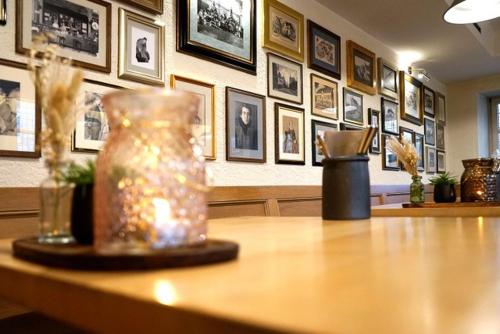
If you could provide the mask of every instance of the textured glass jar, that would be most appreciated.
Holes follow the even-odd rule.
[[[106,95],[103,100],[111,128],[110,134],[97,160],[94,194],[94,238],[97,251],[103,253],[138,253],[170,247],[203,243],[206,238],[206,223],[207,213],[205,175],[205,164],[202,149],[196,144],[191,132],[191,126],[196,108],[197,99],[192,95],[186,93],[156,89],[137,91],[121,91]]]
[[[422,177],[420,176],[412,176],[413,181],[410,185],[410,202],[416,204],[420,203],[424,203],[425,201],[424,185],[421,181]]]
[[[465,169],[461,177],[461,201],[464,202],[487,201],[496,201],[496,176],[492,169],[493,165],[493,159],[489,158],[480,158],[478,159],[468,159],[462,161]]]

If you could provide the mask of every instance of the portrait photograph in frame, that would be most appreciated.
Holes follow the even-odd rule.
[[[152,85],[165,86],[164,61],[164,27],[155,23],[155,20],[132,12],[119,7],[119,45],[118,68],[118,78],[124,79]]]
[[[446,125],[446,97],[442,94],[438,92],[437,94],[436,92],[437,100],[437,115],[436,119],[440,124],[445,125]]]
[[[347,86],[361,91],[371,95],[376,95],[376,58],[375,53],[348,39],[347,44]]]
[[[417,152],[419,159],[417,162],[417,170],[421,172],[425,171],[425,162],[424,141],[424,136],[423,134],[415,133],[415,148]]]
[[[444,151],[437,150],[436,153],[437,160],[437,164],[436,168],[437,172],[438,173],[442,174],[446,172],[446,155]]]
[[[339,80],[341,79],[341,37],[326,29],[310,20],[307,20],[308,40],[308,67]]]
[[[311,73],[310,77],[311,81],[311,114],[317,116],[338,120],[338,84],[335,82]]]
[[[140,9],[151,13],[160,15],[163,14],[163,10],[164,8],[163,4],[164,0],[118,0],[121,2]]]
[[[31,73],[25,64],[4,60],[0,60],[0,156],[8,157],[38,158],[41,156],[39,139],[41,128],[41,110],[36,90],[31,78]]]
[[[251,162],[266,163],[266,100],[265,96],[230,87],[226,87],[226,159],[230,161]]]
[[[426,116],[434,118],[435,116],[436,107],[435,102],[435,94],[433,90],[426,86],[423,86],[423,95],[422,93],[423,98],[423,102],[422,102],[424,110],[424,113]]]
[[[311,122],[312,156],[312,166],[322,166],[322,161],[325,157],[317,145],[317,138],[318,134],[324,141],[325,131],[338,131],[338,125],[333,123],[329,123],[316,120],[312,119]]]
[[[430,174],[434,174],[436,172],[437,162],[436,151],[434,147],[426,146],[426,173]]]
[[[300,13],[276,0],[264,0],[264,38],[263,47],[294,59],[302,63],[304,60],[304,16]]]
[[[72,59],[72,63],[77,66],[97,71],[111,73],[111,3],[100,0],[60,0],[56,1],[50,0],[16,0],[16,52],[25,55],[32,46],[33,39],[42,32],[47,32],[51,34],[50,42],[59,46],[59,56]]]
[[[388,149],[387,141],[393,136],[389,135],[382,134],[381,136],[382,148],[382,170],[399,171],[400,169],[400,165],[397,158],[395,154]]]
[[[399,131],[398,108],[398,103],[392,100],[381,97],[381,110],[382,132],[395,135],[399,135]]]
[[[344,87],[343,90],[343,105],[344,121],[347,122],[363,126],[364,124],[363,96],[363,95],[357,93]]]
[[[80,92],[83,96],[83,100],[85,105],[85,112],[76,119],[75,125],[75,129],[72,135],[71,148],[72,152],[80,152],[95,153],[101,150],[110,132],[110,127],[108,123],[108,119],[102,103],[102,98],[105,94],[125,88],[119,86],[87,79],[85,79],[81,87]]]
[[[437,123],[436,126],[436,148],[441,150],[445,150],[445,129],[443,125],[439,123]]]
[[[282,57],[268,52],[267,57],[268,62],[267,65],[268,87],[268,96],[271,97],[298,104],[303,104],[303,83],[302,64],[300,64]]]
[[[275,163],[280,164],[288,164],[305,165],[305,128],[304,123],[305,119],[304,114],[304,109],[279,103],[275,103]]]
[[[170,78],[170,88],[185,91],[195,95],[198,100],[198,106],[196,114],[193,120],[193,126],[192,128],[193,134],[197,139],[199,144],[202,146],[205,158],[209,160],[216,160],[216,137],[215,114],[215,85],[172,74]]]
[[[401,71],[399,75],[400,83],[400,109],[401,119],[412,123],[418,125],[422,125],[423,121],[422,93],[422,83],[416,79],[402,71]]]
[[[398,76],[398,70],[396,66],[390,62],[380,57],[377,60],[378,77],[377,75],[378,83],[378,89],[379,93],[393,99],[397,100],[399,96],[398,85],[399,87]]]
[[[256,74],[257,57],[256,52],[256,0],[177,0],[177,51],[181,52],[254,75]],[[218,24],[210,24],[214,21]]]
[[[373,154],[380,154],[381,152],[380,137],[380,111],[370,108],[368,110],[368,121],[370,126],[376,128],[376,133],[369,148],[369,152]]]
[[[425,117],[424,122],[424,126],[425,144],[428,145],[435,146],[436,142],[436,131],[435,124],[434,120]]]

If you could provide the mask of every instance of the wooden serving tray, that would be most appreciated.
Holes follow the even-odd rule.
[[[445,203],[441,203],[428,202],[424,203],[417,204],[409,203],[403,203],[402,206],[404,208],[443,208],[464,207],[493,207],[500,206],[500,202],[463,202]]]
[[[14,256],[18,258],[39,264],[70,269],[85,270],[113,271],[155,269],[202,265],[227,261],[237,258],[239,247],[237,243],[219,240],[209,240],[203,245],[181,247],[138,254],[97,254],[92,246],[75,244],[61,245],[40,244],[35,237],[15,240],[12,245]]]

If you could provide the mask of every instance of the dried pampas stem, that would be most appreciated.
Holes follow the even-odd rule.
[[[401,162],[408,173],[413,176],[418,176],[417,165],[419,158],[414,145],[403,138],[399,142],[396,138],[392,137],[387,141],[388,149],[396,155],[397,159]]]

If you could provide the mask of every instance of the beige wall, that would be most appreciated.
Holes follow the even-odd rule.
[[[488,110],[487,96],[500,95],[500,75],[493,75],[486,77],[478,78],[471,80],[454,83],[447,85],[448,97],[447,105],[448,109],[448,118],[446,138],[447,140],[447,157],[448,169],[459,176],[462,172],[463,168],[461,160],[489,155],[488,140],[488,127],[486,122]]]

